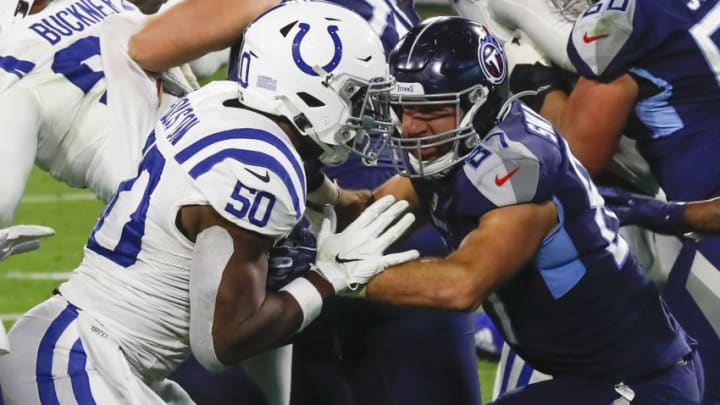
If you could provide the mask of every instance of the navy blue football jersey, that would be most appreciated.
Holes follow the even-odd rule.
[[[547,121],[520,102],[514,102],[504,119],[486,135],[461,166],[443,180],[415,180],[414,185],[422,201],[428,204],[433,222],[441,232],[450,249],[455,250],[466,235],[477,227],[478,218],[492,209],[515,204],[553,201],[558,209],[559,225],[542,243],[533,261],[489,297],[484,306],[511,346],[537,370],[554,375],[569,373],[618,380],[639,376],[669,366],[691,351],[689,340],[665,307],[657,292],[631,254],[625,241],[618,234],[618,220],[606,208],[587,172],[571,154],[566,143]]]
[[[720,174],[720,161],[716,157],[720,139],[715,133],[720,126],[720,37],[720,3],[716,0],[677,1],[673,0],[606,0],[597,3],[582,14],[576,22],[568,44],[568,53],[579,74],[594,80],[610,81],[626,73],[631,74],[639,84],[640,94],[626,129],[628,135],[639,140],[640,151],[650,164],[662,187],[670,199],[700,199],[720,195],[720,184],[715,180]],[[698,166],[703,166],[702,175],[698,175]]]

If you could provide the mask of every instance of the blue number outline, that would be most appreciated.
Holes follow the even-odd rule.
[[[135,178],[121,182],[109,205],[103,211],[102,215],[96,224],[87,243],[87,248],[123,267],[128,267],[134,264],[141,249],[145,228],[146,217],[151,197],[159,182],[165,163],[165,159],[156,147],[152,147],[148,152],[138,169],[138,174]],[[101,229],[106,218],[112,211],[122,193],[131,190],[144,171],[148,173],[148,181],[139,205],[122,228],[121,236],[116,246],[111,248],[101,245],[94,236]]]
[[[228,202],[224,210],[240,219],[247,217],[249,222],[259,227],[265,227],[269,221],[270,215],[276,201],[276,197],[272,194],[268,192],[255,189],[247,186],[238,180],[231,194],[231,198],[236,201],[242,203],[239,208]],[[268,205],[262,218],[258,219],[257,214],[263,199],[267,199]],[[242,189],[248,190],[254,197],[252,202],[240,193]]]
[[[89,36],[84,38],[79,39],[55,54],[51,67],[54,72],[60,74],[86,94],[104,77],[104,71],[94,71],[84,62],[92,57],[100,55],[100,45],[98,36]],[[102,97],[101,102],[105,103],[106,93]]]

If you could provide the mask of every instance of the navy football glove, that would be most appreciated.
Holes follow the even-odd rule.
[[[668,202],[616,188],[604,187],[599,187],[600,193],[604,199],[607,207],[614,211],[620,221],[620,225],[638,225],[649,229],[658,233],[674,235],[682,235],[689,231],[683,217],[686,206],[684,203]]]
[[[271,248],[269,256],[269,263],[268,276],[266,286],[268,290],[276,291],[294,279],[306,273],[314,262],[316,257],[316,239],[309,229],[309,223],[304,217],[295,227],[287,237],[280,240]]]
[[[521,97],[522,101],[535,111],[539,111],[544,101],[545,96],[551,91],[558,90],[569,91],[562,72],[559,68],[552,66],[547,66],[539,62],[533,64],[521,63],[516,65],[513,69],[511,73],[509,82],[512,93],[517,94],[523,91],[535,91],[536,95],[529,95]]]

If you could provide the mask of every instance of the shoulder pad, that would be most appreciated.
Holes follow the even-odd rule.
[[[204,88],[176,102],[160,120],[155,128],[158,148],[166,158],[174,160],[193,180],[194,184],[221,215],[242,228],[273,237],[278,237],[289,233],[305,210],[306,179],[301,160],[287,136],[275,123],[264,116],[245,109],[224,106],[223,101],[237,96],[237,90],[227,93],[227,86],[215,85],[208,89]]]
[[[463,171],[469,182],[473,184],[480,193],[497,206],[503,206],[532,201],[535,197],[540,176],[540,164],[536,156],[524,145],[520,142],[508,140],[503,131],[499,130],[487,136],[481,145],[478,145],[463,166]]]
[[[625,64],[630,63],[629,58],[638,56],[622,52],[631,39],[635,30],[634,21],[636,6],[636,0],[626,0],[624,1],[607,1],[599,2],[592,6],[577,19],[573,28],[568,46],[568,53],[579,74],[594,79],[611,80],[623,73],[630,67]]]

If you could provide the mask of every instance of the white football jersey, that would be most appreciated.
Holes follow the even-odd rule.
[[[0,98],[14,88],[27,89],[34,99],[33,107],[38,109],[38,127],[36,164],[67,184],[77,187],[91,187],[102,199],[109,199],[119,182],[131,175],[146,139],[158,116],[159,102],[156,81],[131,61],[127,53],[127,40],[144,17],[128,0],[54,0],[41,11],[17,22],[0,37]],[[0,122],[5,114],[21,114],[27,106],[20,104],[17,110],[0,110]]]
[[[305,210],[306,180],[301,160],[286,134],[271,120],[260,114],[225,103],[238,98],[238,86],[236,82],[221,81],[211,83],[177,102],[159,119],[138,170],[137,177],[123,182],[98,221],[87,243],[83,263],[59,290],[69,301],[95,318],[116,338],[129,361],[144,378],[156,379],[166,375],[189,355],[189,278],[194,245],[176,228],[176,217],[181,207],[188,205],[210,205],[227,220],[242,228],[277,238],[289,233]]]

